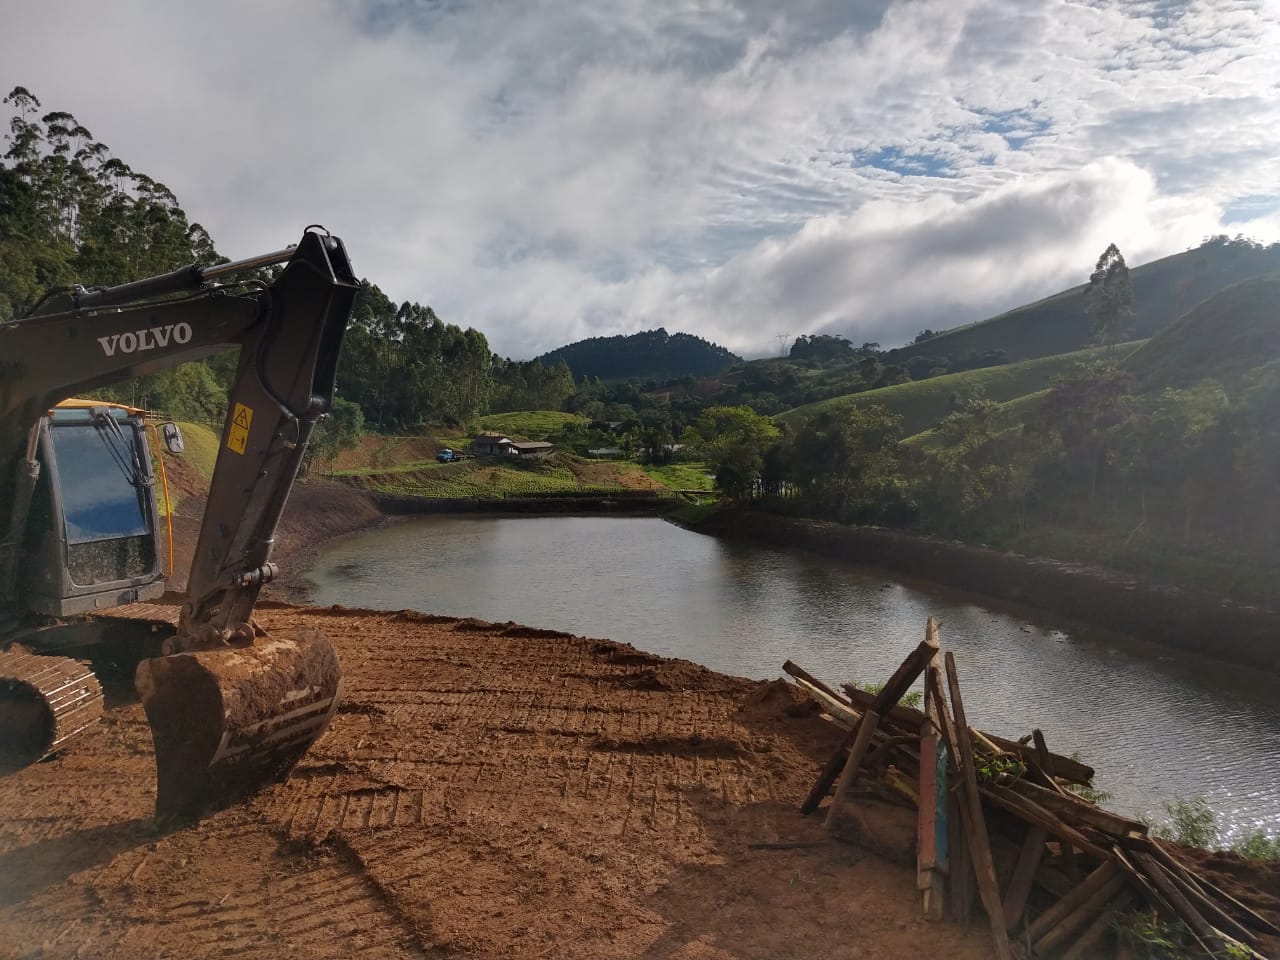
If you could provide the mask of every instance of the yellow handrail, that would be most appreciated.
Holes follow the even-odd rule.
[[[167,483],[167,474],[163,458],[163,452],[159,435],[155,423],[148,421],[147,425],[150,429],[155,439],[157,455],[161,474],[168,533],[168,575],[172,578],[174,571],[174,545],[172,519],[172,510]]]

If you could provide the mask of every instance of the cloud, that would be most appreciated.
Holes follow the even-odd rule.
[[[68,109],[127,162],[167,183],[231,257],[278,247],[317,220],[344,236],[358,267],[394,298],[429,302],[447,319],[482,329],[499,352],[524,357],[579,337],[665,326],[700,334],[747,353],[773,352],[776,333],[828,330],[890,344],[1076,283],[1103,245],[1115,239],[1132,263],[1181,249],[1209,232],[1276,234],[1273,200],[1280,177],[1280,17],[1266,4],[1070,2],[1017,5],[980,0],[808,1],[779,6],[758,0],[655,0],[593,4],[540,0],[519,4],[465,4],[432,0],[225,2],[214,8],[141,0],[101,4],[1,1],[3,79],[30,87],[50,109]]]

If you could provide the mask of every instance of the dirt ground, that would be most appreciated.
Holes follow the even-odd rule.
[[[206,956],[556,958],[801,958],[986,957],[988,938],[919,920],[913,873],[827,837],[818,822],[796,812],[833,740],[832,731],[784,686],[729,678],[684,661],[663,660],[622,645],[521,627],[427,616],[267,604],[259,619],[271,635],[318,627],[335,642],[344,663],[347,688],[340,714],[287,782],[192,826],[161,834],[150,819],[154,787],[149,731],[140,707],[125,688],[103,722],[58,757],[0,778],[0,956],[202,958]],[[751,849],[750,844],[813,840],[813,847]]]
[[[107,718],[54,758],[0,778],[0,957],[202,958],[207,956],[539,958],[803,958],[986,957],[988,937],[919,920],[913,873],[828,837],[818,821],[796,812],[836,736],[787,686],[728,678],[685,661],[665,660],[622,645],[512,625],[399,613],[297,607],[267,600],[258,619],[271,635],[317,627],[334,641],[344,665],[346,690],[339,715],[287,782],[193,825],[162,832],[152,819],[155,783],[149,727],[127,681],[110,686]],[[286,573],[274,595],[297,592],[289,573],[320,543],[383,519],[371,498],[349,487],[316,481],[296,486],[277,536],[277,557]],[[185,495],[175,518],[177,587],[183,586],[199,522],[198,478],[169,477]],[[174,607],[136,605],[134,614],[175,617]],[[812,841],[813,847],[750,847],[780,841]]]

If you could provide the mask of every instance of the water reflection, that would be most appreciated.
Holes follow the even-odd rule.
[[[316,602],[389,609],[412,608],[434,613],[522,623],[629,642],[644,650],[693,660],[723,672],[756,678],[775,678],[788,657],[828,681],[883,681],[922,636],[927,616],[941,619],[944,644],[955,651],[970,717],[992,731],[1017,738],[1038,725],[1058,752],[1077,751],[1099,770],[1098,786],[1115,794],[1109,805],[1121,813],[1159,812],[1163,800],[1204,795],[1231,831],[1259,826],[1280,832],[1280,774],[1272,761],[1280,751],[1280,711],[1266,689],[1272,679],[1180,660],[1115,636],[1085,631],[1050,617],[995,609],[964,595],[811,556],[716,541],[651,518],[565,517],[543,518],[433,517],[409,521],[343,541],[320,557],[310,572]]]

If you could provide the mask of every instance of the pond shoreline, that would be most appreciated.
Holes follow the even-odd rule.
[[[683,525],[694,532],[788,549],[798,549],[856,564],[875,567],[998,600],[1031,607],[1167,648],[1280,674],[1280,612],[1262,607],[1242,605],[1207,594],[1168,585],[1148,582],[1118,572],[875,528],[849,527],[740,509],[720,512],[699,523]]]
[[[1134,637],[1152,645],[1280,674],[1280,611],[1228,602],[1214,596],[1096,568],[875,528],[858,528],[794,519],[744,509],[717,512],[701,522],[680,525],[704,535],[745,540],[778,548],[802,550],[1062,616],[1070,620]],[[278,555],[286,574],[269,588],[268,595],[303,603],[310,588],[297,569],[297,561],[346,536],[407,516],[439,514],[532,515],[596,514],[648,516],[667,514],[670,504],[657,498],[581,498],[513,500],[446,500],[378,493],[343,484],[322,481],[297,486],[282,524]]]

